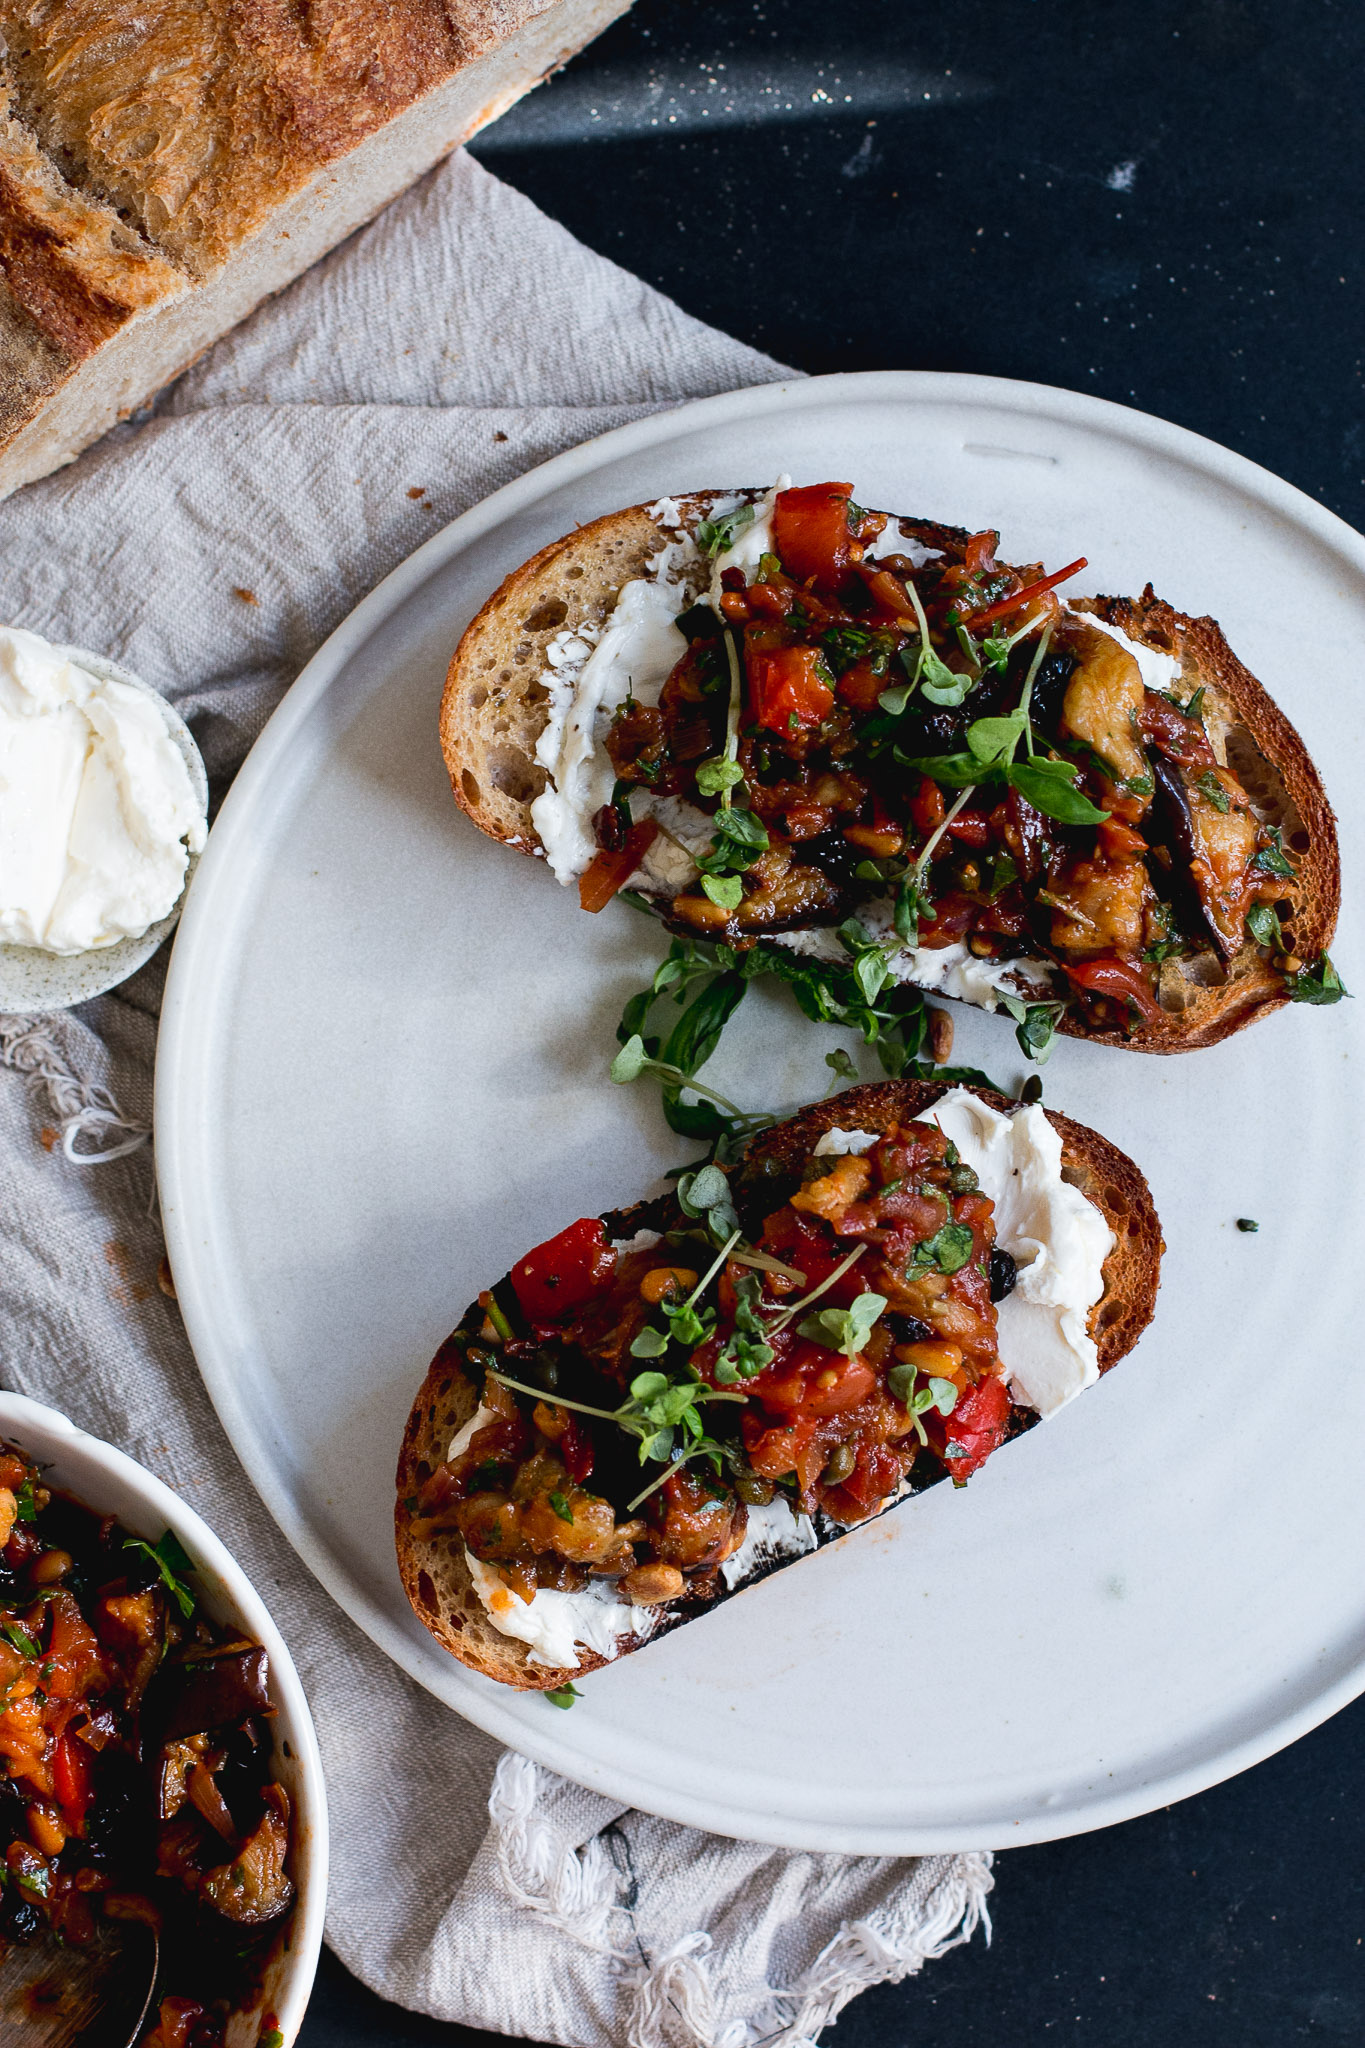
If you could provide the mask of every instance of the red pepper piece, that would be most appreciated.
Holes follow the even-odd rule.
[[[752,650],[746,655],[751,705],[757,723],[779,734],[821,724],[834,705],[834,694],[824,674],[818,651],[809,645],[768,650]]]
[[[514,1264],[510,1280],[522,1308],[532,1323],[557,1323],[601,1289],[615,1272],[616,1258],[600,1218],[582,1218]]]
[[[774,549],[788,574],[800,582],[811,578],[826,582],[835,581],[847,565],[853,538],[847,518],[853,487],[848,483],[826,483],[818,485],[786,490],[776,497],[773,516]]]
[[[585,1426],[571,1415],[559,1440],[559,1450],[569,1476],[576,1484],[583,1485],[591,1475],[594,1463],[594,1451],[591,1438]]]
[[[1143,969],[1139,964],[1112,957],[1103,957],[1067,967],[1066,972],[1074,988],[1088,993],[1105,996],[1122,1003],[1131,1003],[1145,1021],[1154,1021],[1162,1015],[1161,1006]]]
[[[988,1376],[964,1392],[943,1426],[945,1464],[955,1483],[963,1483],[982,1465],[1003,1439],[1009,1412],[1009,1395],[1003,1380]]]
[[[581,909],[595,913],[603,909],[620,890],[639,866],[642,858],[657,835],[659,828],[656,819],[646,818],[632,825],[620,849],[612,851],[604,850],[598,853],[580,879],[579,885]]]
[[[92,1778],[88,1751],[68,1730],[58,1738],[51,1753],[50,1762],[54,1794],[69,1829],[78,1836],[83,1834],[86,1816],[92,1793]]]
[[[1006,616],[1034,598],[1045,593],[1076,574],[1087,566],[1087,558],[1079,558],[1070,565],[967,617],[965,622],[973,631],[982,625]]]

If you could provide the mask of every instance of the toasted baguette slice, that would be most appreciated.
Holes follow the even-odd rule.
[[[544,855],[530,809],[548,779],[534,752],[547,722],[547,648],[558,633],[604,623],[625,583],[643,576],[669,537],[654,508],[641,505],[597,519],[545,548],[507,578],[470,624],[450,661],[440,709],[440,739],[455,798],[480,830],[530,856]],[[1285,942],[1303,962],[1315,961],[1332,943],[1340,899],[1340,867],[1334,816],[1315,766],[1290,722],[1231,650],[1216,620],[1179,614],[1147,588],[1138,600],[1110,597],[1077,600],[1072,610],[1097,615],[1137,642],[1179,659],[1183,688],[1204,688],[1208,718],[1263,822],[1281,828],[1298,872],[1281,907]],[[1163,1016],[1129,1030],[1101,1030],[1070,1009],[1058,1026],[1070,1035],[1132,1049],[1171,1054],[1213,1044],[1290,999],[1286,975],[1249,939],[1226,969],[1213,953],[1164,963],[1159,990]],[[761,490],[695,492],[667,501],[691,532],[720,505],[761,499]],[[916,517],[888,515],[906,544],[932,550],[964,545],[966,531]]]
[[[530,1662],[527,1648],[496,1630],[476,1595],[462,1541],[457,1534],[420,1538],[413,1534],[411,1500],[446,1458],[448,1444],[479,1406],[479,1390],[467,1373],[461,1346],[453,1335],[437,1351],[409,1415],[397,1468],[396,1553],[404,1588],[419,1619],[452,1655],[481,1675],[521,1689],[554,1690],[614,1659],[580,1647],[578,1668],[550,1669]],[[1104,1292],[1087,1319],[1103,1375],[1132,1349],[1154,1313],[1163,1245],[1158,1217],[1145,1178],[1135,1164],[1107,1138],[1068,1117],[1047,1111],[1062,1142],[1063,1174],[1104,1215],[1116,1241],[1103,1269]],[[755,1139],[732,1185],[741,1220],[750,1225],[772,1208],[824,1132],[836,1126],[882,1133],[922,1115],[949,1089],[942,1083],[901,1080],[851,1089],[807,1108]],[[732,1596],[723,1586],[706,1598],[684,1597],[666,1608],[645,1609],[649,1623],[617,1639],[615,1658],[629,1653]],[[671,1194],[604,1218],[610,1237],[629,1240],[642,1227],[664,1232],[685,1220]],[[1040,1420],[1031,1408],[1013,1407],[1007,1436],[1021,1435]],[[817,1516],[817,1548],[851,1532]],[[761,1562],[735,1593],[800,1557]],[[989,1090],[972,1090],[991,1107],[1005,1114],[1019,1106]],[[460,1328],[476,1328],[483,1314],[475,1303]],[[915,1471],[910,1491],[919,1492],[945,1475],[921,1479]]]

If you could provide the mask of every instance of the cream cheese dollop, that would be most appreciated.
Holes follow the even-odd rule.
[[[18,628],[0,628],[0,940],[67,957],[141,935],[172,910],[183,888],[190,854],[201,850],[206,834],[205,810],[156,700],[127,683],[97,677],[39,635]]]
[[[466,1560],[477,1597],[496,1630],[528,1646],[528,1662],[552,1669],[579,1669],[578,1645],[609,1659],[617,1655],[618,1637],[646,1635],[653,1626],[654,1610],[634,1606],[620,1597],[615,1580],[596,1580],[574,1593],[539,1588],[528,1603],[510,1589],[495,1568],[486,1564],[466,1549]]]
[[[1103,1266],[1116,1242],[1104,1215],[1062,1175],[1061,1139],[1039,1105],[1026,1105],[1007,1116],[960,1087],[947,1093],[918,1119],[936,1124],[955,1145],[995,1208],[996,1243],[1016,1260],[1016,1288],[998,1306],[998,1348],[1013,1395],[1047,1418],[1098,1379],[1098,1354],[1087,1328],[1089,1313],[1104,1293]],[[815,1152],[865,1152],[877,1141],[870,1133],[835,1128],[823,1133]]]

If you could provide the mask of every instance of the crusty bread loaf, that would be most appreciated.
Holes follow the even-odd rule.
[[[413,1498],[442,1462],[453,1437],[475,1412],[479,1399],[458,1344],[448,1339],[435,1356],[409,1415],[398,1462],[395,1537],[400,1575],[415,1613],[438,1641],[471,1670],[519,1689],[554,1690],[612,1660],[580,1646],[578,1669],[549,1669],[530,1663],[526,1647],[496,1630],[476,1595],[459,1534],[414,1537],[411,1524]],[[1164,1247],[1158,1218],[1145,1178],[1135,1164],[1105,1137],[1068,1117],[1046,1111],[1062,1142],[1063,1174],[1105,1215],[1116,1241],[1103,1269],[1104,1292],[1087,1319],[1102,1375],[1127,1355],[1153,1317]],[[783,1176],[789,1166],[794,1176],[822,1133],[835,1126],[882,1132],[920,1116],[948,1091],[949,1083],[900,1080],[849,1089],[800,1112],[754,1139],[732,1184],[741,1218],[753,1232],[784,1193]],[[731,1596],[723,1586],[706,1599],[685,1598],[649,1613],[649,1625],[638,1634],[618,1638],[617,1657],[631,1652]],[[683,1220],[674,1196],[608,1218],[610,1235],[627,1239],[644,1226],[665,1230]],[[1029,1410],[1013,1409],[1009,1435],[1022,1434],[1039,1419]],[[994,1108],[1006,1113],[1018,1106],[989,1090],[972,1091]],[[776,1559],[737,1591],[799,1559]],[[840,1539],[832,1525],[817,1530],[820,1546]]]
[[[0,0],[0,496],[66,462],[175,375],[266,296],[282,287],[625,11],[630,0],[334,0],[325,9],[227,0]]]
[[[535,760],[535,744],[546,722],[548,694],[541,680],[548,643],[558,631],[607,618],[625,581],[646,574],[646,563],[667,537],[644,505],[597,519],[541,551],[504,581],[470,624],[450,661],[440,712],[440,738],[455,798],[481,830],[529,855],[541,850],[529,807],[546,785],[546,772]],[[1204,686],[1211,724],[1223,728],[1228,758],[1265,822],[1280,826],[1298,872],[1280,909],[1286,942],[1307,962],[1330,946],[1340,902],[1340,868],[1334,816],[1317,771],[1289,720],[1231,650],[1216,620],[1179,614],[1147,588],[1139,600],[1105,597],[1077,600],[1072,609],[1096,613],[1137,641],[1178,657],[1187,689]],[[1178,961],[1167,962],[1161,977],[1162,1017],[1128,1031],[1095,1029],[1071,1012],[1058,1022],[1061,1032],[1131,1049],[1170,1054],[1211,1045],[1289,1000],[1284,975],[1249,941],[1225,972],[1213,956],[1197,956],[1190,972]],[[966,543],[966,531],[919,518],[891,515],[904,539],[930,550]],[[672,501],[691,530],[718,502],[762,496],[751,490],[687,494]]]

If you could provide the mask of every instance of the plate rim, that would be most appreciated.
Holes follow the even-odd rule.
[[[1336,1680],[1283,1714],[1271,1713],[1253,1735],[1205,1754],[1182,1768],[1140,1776],[1117,1793],[1083,1793],[994,1832],[955,1824],[841,1825],[803,1816],[789,1821],[764,1806],[741,1811],[677,1789],[662,1793],[651,1780],[582,1756],[551,1719],[543,1732],[525,1725],[502,1699],[470,1679],[458,1704],[434,1685],[419,1653],[426,1644],[354,1583],[288,1496],[256,1479],[257,1466],[270,1473],[269,1443],[237,1396],[230,1347],[217,1344],[209,1292],[201,1283],[185,1199],[184,1153],[194,1108],[182,1099],[181,1070],[194,1055],[194,976],[214,951],[212,899],[256,794],[328,688],[378,625],[451,559],[543,498],[604,466],[689,430],[722,424],[735,416],[844,403],[941,403],[1049,417],[1137,445],[1200,470],[1335,551],[1365,580],[1365,537],[1313,498],[1253,461],[1188,428],[1099,396],[1034,382],[955,372],[889,370],[779,379],[661,409],[561,451],[480,500],[422,543],[358,602],[309,659],[266,724],[225,797],[187,894],[170,961],[159,1032],[154,1091],[157,1178],[165,1233],[188,1339],[207,1392],[244,1471],[289,1543],[326,1593],[398,1667],[454,1712],[533,1760],[588,1788],[687,1826],[800,1851],[916,1855],[1033,1845],[1113,1826],[1220,1784],[1310,1732],[1365,1691],[1365,1650]]]

